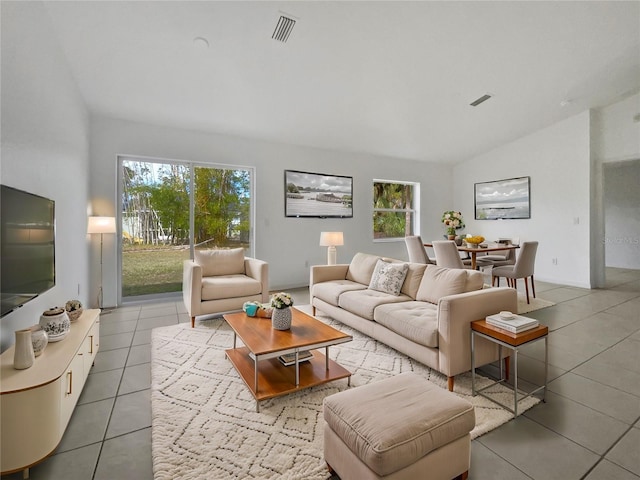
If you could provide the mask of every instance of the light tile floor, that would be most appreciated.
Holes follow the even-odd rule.
[[[549,388],[546,401],[499,428],[473,441],[470,479],[550,479],[640,479],[640,270],[607,269],[607,289],[591,290],[536,282],[538,297],[557,302],[555,306],[527,314],[550,327]],[[151,328],[189,321],[181,301],[159,301],[153,303],[125,306],[102,316],[100,350],[63,440],[52,456],[30,470],[31,478],[55,480],[152,479],[150,381],[150,342]],[[519,362],[520,383],[540,382],[543,370],[543,341],[524,349]],[[309,303],[308,292],[305,288],[292,291],[297,304]],[[21,472],[1,478],[22,479]]]

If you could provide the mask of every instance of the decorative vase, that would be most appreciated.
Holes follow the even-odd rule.
[[[286,307],[284,308],[274,308],[272,314],[272,327],[277,330],[286,330],[290,329],[292,321],[291,307]]]
[[[16,369],[27,369],[33,365],[35,358],[31,336],[31,330],[28,329],[15,331],[15,336],[14,367]]]
[[[70,331],[70,321],[66,311],[62,308],[54,307],[42,313],[39,324],[48,335],[48,342],[56,342],[64,339]]]
[[[32,343],[35,357],[38,357],[45,349],[48,343],[48,335],[46,331],[39,325],[35,325],[31,327],[30,326]]]

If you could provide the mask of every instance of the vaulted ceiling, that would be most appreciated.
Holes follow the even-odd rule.
[[[640,2],[488,1],[377,2],[161,1],[44,1],[57,37],[89,109],[93,113],[147,123],[318,147],[440,162],[460,162],[587,109],[613,103],[640,91]],[[281,14],[296,21],[286,43],[271,38]],[[492,97],[474,108],[470,103],[487,93]]]

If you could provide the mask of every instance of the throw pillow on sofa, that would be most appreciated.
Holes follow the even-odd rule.
[[[378,260],[374,269],[369,286],[370,289],[390,294],[395,296],[399,295],[403,284],[406,277],[409,266],[405,263],[389,263],[382,260]]]

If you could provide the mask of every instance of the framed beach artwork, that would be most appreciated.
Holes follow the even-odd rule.
[[[353,218],[353,177],[347,176],[314,173],[291,170],[285,170],[285,217],[308,218]]]
[[[529,176],[479,183],[474,184],[475,196],[474,203],[476,220],[519,219],[530,219],[530,178]]]

